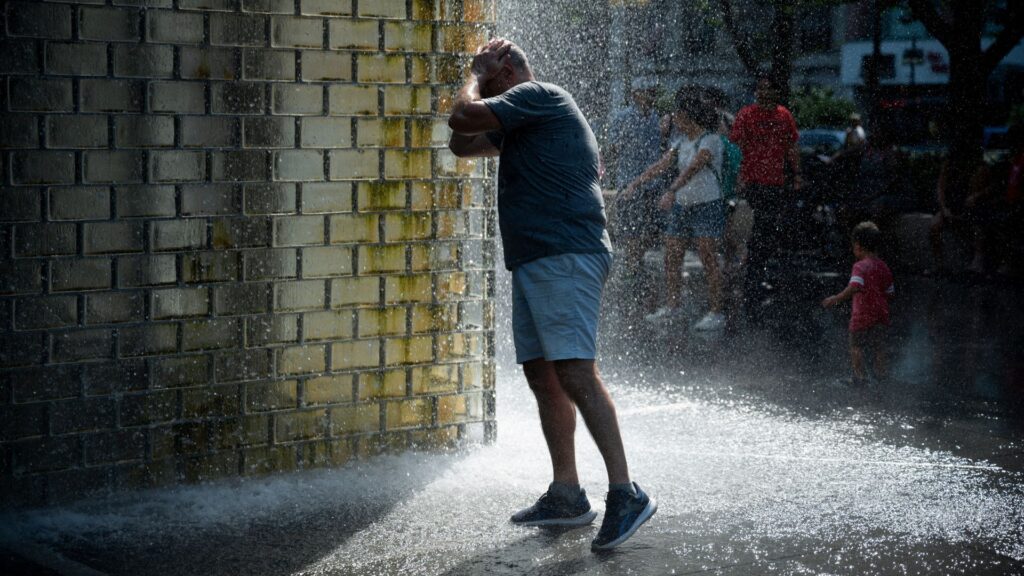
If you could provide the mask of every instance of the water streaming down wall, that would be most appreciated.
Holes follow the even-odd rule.
[[[97,2],[5,2],[0,58],[0,179],[0,505],[50,503],[97,490],[118,490],[342,463],[383,450],[441,446],[493,434],[493,236],[491,162],[457,160],[446,149],[445,113],[462,72],[460,56],[484,38],[496,14],[491,0],[120,0]]]

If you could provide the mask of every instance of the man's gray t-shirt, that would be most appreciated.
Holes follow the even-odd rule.
[[[611,243],[605,228],[606,218],[599,182],[599,155],[597,142],[587,122],[570,94],[556,85],[532,81],[516,85],[501,95],[483,100],[501,122],[502,130],[488,134],[489,139],[501,150],[499,172],[498,201],[499,221],[506,265],[510,270],[529,261],[548,256],[569,253],[611,253]]]

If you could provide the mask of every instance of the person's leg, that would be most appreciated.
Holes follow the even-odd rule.
[[[554,361],[554,369],[561,387],[577,406],[604,460],[610,484],[624,484],[630,481],[626,459],[617,420],[617,416],[614,404],[600,377],[594,360],[571,359]]]
[[[623,245],[626,256],[626,269],[631,278],[635,278],[641,269],[643,255],[646,249],[644,238],[640,236],[623,236],[621,240]]]
[[[767,245],[770,237],[770,231],[772,227],[770,210],[767,200],[761,196],[765,193],[758,187],[750,186],[747,200],[752,211],[753,219],[751,235],[747,250],[746,273],[744,278],[743,293],[744,303],[746,311],[751,314],[755,311],[763,293],[762,284],[766,275],[767,258],[769,249]]]
[[[708,284],[709,309],[713,312],[720,312],[722,307],[722,298],[723,276],[717,259],[718,246],[717,239],[707,237],[697,238],[698,252]]]
[[[851,333],[849,343],[850,347],[851,365],[855,381],[862,381],[866,379],[866,375],[864,361],[863,347],[858,337]]]
[[[874,350],[873,365],[872,367],[875,377],[880,380],[888,379],[890,369],[888,344],[889,336],[887,327],[880,325],[874,328],[875,332],[873,340]]]
[[[941,213],[937,213],[933,218],[929,228],[929,241],[932,253],[933,263],[933,269],[937,271],[941,270],[944,266],[943,255],[943,242],[942,235],[945,225],[944,218]]]
[[[542,359],[538,359],[523,363],[524,374],[537,401],[542,429],[549,450],[553,471],[553,481],[573,485],[579,484],[574,451],[574,437],[576,418],[575,408],[572,401],[561,385],[553,363]]]
[[[687,244],[684,238],[672,236],[665,236],[664,263],[666,279],[665,283],[666,293],[665,297],[666,305],[672,309],[679,309],[682,304],[682,272]]]

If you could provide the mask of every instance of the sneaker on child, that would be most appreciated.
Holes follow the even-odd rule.
[[[654,312],[645,316],[646,321],[653,323],[668,321],[680,315],[681,313],[681,308],[672,308],[665,306],[666,307],[661,307]]]
[[[707,313],[701,320],[694,325],[694,329],[700,331],[712,331],[721,329],[725,326],[726,318],[724,314],[712,311]]]
[[[511,518],[512,523],[525,526],[580,526],[591,523],[598,514],[592,510],[584,490],[580,488],[575,499],[568,499],[554,493],[553,487],[549,487],[549,490],[540,497],[535,504],[516,513]]]

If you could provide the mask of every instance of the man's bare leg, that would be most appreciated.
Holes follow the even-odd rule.
[[[553,363],[542,359],[537,359],[523,363],[524,373],[537,401],[542,428],[548,447],[552,463],[554,481],[570,485],[579,484],[574,451],[574,439],[576,412],[573,402],[561,386]]]
[[[595,362],[591,360],[560,360],[553,362],[558,381],[562,388],[579,410],[604,460],[610,484],[626,484],[630,482],[629,473],[617,420],[617,414],[612,400],[601,380]]]

